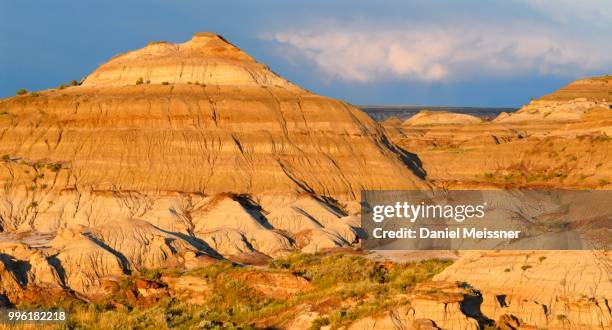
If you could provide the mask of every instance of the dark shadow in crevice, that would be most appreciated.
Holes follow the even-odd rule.
[[[184,233],[172,231],[168,231],[158,227],[154,226],[157,229],[167,234],[174,235],[186,241],[187,242],[199,251],[206,253],[210,257],[221,260],[225,259],[224,257],[212,248],[203,240],[195,236],[188,235]],[[168,241],[165,242],[168,243]]]
[[[131,275],[132,271],[131,272],[130,264],[127,258],[120,252],[115,250],[106,244],[106,243],[99,239],[89,233],[83,233],[83,237],[84,236],[88,238],[101,247],[110,253],[114,255],[119,259],[123,272],[128,275]]]
[[[507,295],[496,295],[495,297],[499,305],[499,306],[503,308],[508,307],[507,302],[506,304],[506,299]]]
[[[12,303],[11,303],[7,296],[4,294],[0,294],[0,308],[13,308],[16,306]]]
[[[69,288],[66,282],[66,274],[65,270],[61,264],[60,260],[57,257],[57,255],[53,255],[48,257],[47,258],[48,263],[54,268],[60,278],[59,277],[61,284],[62,288],[66,289],[70,289]]]
[[[467,283],[466,282],[460,284],[459,286],[472,292],[463,295],[464,300],[460,302],[460,309],[463,314],[471,318],[475,319],[478,323],[481,330],[488,326],[494,326],[495,322],[491,319],[482,314],[481,307],[483,300],[481,292],[473,288]]]
[[[420,159],[417,154],[408,151],[404,149],[397,145],[391,143],[386,136],[383,135],[382,140],[383,143],[388,149],[396,151],[402,161],[415,175],[421,179],[425,180],[427,173],[423,167],[422,161]]]
[[[243,194],[236,194],[232,195],[232,199],[237,202],[254,218],[265,228],[269,230],[274,229],[274,228],[268,221],[263,212],[262,207],[252,200],[249,195]]]
[[[10,255],[2,253],[0,253],[0,262],[2,262],[10,272],[14,275],[17,282],[21,287],[26,287],[28,284],[28,278],[27,274],[31,269],[32,267],[30,263],[26,261],[17,259]]]

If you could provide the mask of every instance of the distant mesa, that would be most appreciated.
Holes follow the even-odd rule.
[[[430,125],[445,125],[472,124],[479,123],[483,121],[482,119],[472,115],[455,113],[443,111],[433,111],[423,110],[403,122],[403,125],[407,126]]]
[[[507,116],[503,115],[498,116],[494,121],[507,123],[518,122],[540,121],[557,122],[568,122],[581,120],[587,112],[607,110],[612,110],[612,76],[607,75],[599,77],[593,77],[577,80],[557,90],[538,99],[535,99],[515,112]]]

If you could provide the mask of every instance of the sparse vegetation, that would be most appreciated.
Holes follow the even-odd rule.
[[[594,137],[593,140],[595,142],[610,142],[612,139],[612,137],[609,136],[605,134],[601,134]]]
[[[68,87],[67,85],[62,83],[62,84],[59,85],[58,88],[59,89],[61,90],[66,88]]]
[[[77,86],[81,84],[76,80],[71,80],[70,85],[73,86]]]
[[[161,85],[169,85],[169,82],[165,81],[161,83],[163,84]]]
[[[604,187],[610,184],[610,181],[606,179],[601,179],[598,181],[599,187]]]
[[[28,93],[28,90],[24,88],[22,88],[18,90],[16,94],[17,95],[24,95]]]
[[[240,266],[227,262],[217,262],[205,267],[184,272],[154,269],[140,271],[138,277],[158,281],[167,276],[180,276],[187,275],[201,278],[212,287],[214,294],[204,296],[204,305],[196,305],[182,301],[177,298],[163,297],[149,306],[135,303],[126,298],[125,291],[135,290],[135,279],[131,277],[124,278],[112,294],[100,301],[88,304],[75,299],[55,299],[50,307],[63,308],[70,311],[69,328],[80,328],[93,325],[100,329],[111,328],[166,328],[243,329],[266,328],[294,317],[300,306],[309,305],[321,315],[312,322],[312,330],[327,326],[336,329],[362,317],[375,314],[401,304],[409,304],[402,294],[418,283],[428,280],[448,266],[451,262],[439,260],[429,260],[399,264],[379,264],[360,256],[340,254],[323,255],[293,254],[285,258],[271,261],[266,269]],[[254,289],[253,282],[242,275],[254,272],[292,274],[302,277],[311,283],[311,289],[293,294],[288,297],[280,297]],[[342,300],[355,302],[348,305],[342,304]],[[21,302],[20,308],[33,307]]]
[[[142,77],[139,77],[136,81],[135,85],[136,83],[136,85],[140,85],[144,83],[144,81]]]
[[[520,267],[522,268],[521,269],[524,271],[528,270],[529,269],[533,267],[530,265],[524,265]]]
[[[140,271],[140,276],[145,279],[155,281],[159,281],[161,278],[162,274],[162,270],[158,269],[145,269]]]
[[[329,318],[325,317],[319,317],[313,321],[311,326],[310,329],[311,330],[318,330],[322,328],[324,326],[326,326],[330,324],[330,322]]]
[[[62,169],[62,165],[59,163],[50,163],[46,165],[47,168],[53,172],[57,172]]]

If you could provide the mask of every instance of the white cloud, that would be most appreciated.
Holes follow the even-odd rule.
[[[276,42],[292,56],[297,53],[313,63],[325,75],[332,78],[361,83],[394,79],[425,81],[443,81],[468,80],[477,77],[505,77],[530,74],[571,76],[593,71],[610,69],[612,65],[612,42],[606,42],[594,35],[571,34],[557,26],[548,26],[534,22],[502,22],[490,25],[468,21],[438,25],[416,22],[383,26],[371,23],[317,22],[300,29],[285,30],[262,35],[263,39]]]

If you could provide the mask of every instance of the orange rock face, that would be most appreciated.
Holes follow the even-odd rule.
[[[191,41],[181,44],[157,43],[114,58],[86,78],[81,86],[43,92],[2,100],[0,107],[6,114],[0,117],[1,136],[0,154],[26,162],[44,161],[63,164],[71,173],[62,182],[63,188],[110,191],[214,193],[225,192],[248,194],[305,192],[354,198],[363,188],[415,188],[421,181],[403,164],[397,151],[388,143],[379,126],[362,112],[345,103],[309,93],[286,81],[216,35],[199,33]],[[5,182],[7,171],[2,172],[0,179]],[[144,83],[136,84],[141,76]]]
[[[38,245],[44,257],[32,259],[30,252],[15,256],[16,262],[41,264],[31,268],[52,285],[63,285],[84,294],[100,292],[103,280],[147,268],[171,267],[192,268],[207,264],[211,258],[227,257],[236,260],[258,260],[278,256],[299,248],[293,239],[306,229],[315,237],[308,251],[351,245],[356,237],[354,229],[344,220],[363,189],[407,189],[427,186],[409,157],[389,142],[382,127],[361,111],[343,102],[315,95],[283,79],[245,53],[213,33],[199,33],[183,44],[153,43],[141,49],[120,55],[99,67],[78,86],[42,91],[0,100],[0,228],[5,241],[22,243],[27,251]],[[10,291],[24,283],[11,279],[6,289]],[[7,280],[25,275],[13,273]],[[14,271],[7,260],[7,272]],[[49,270],[46,280],[43,269]]]

